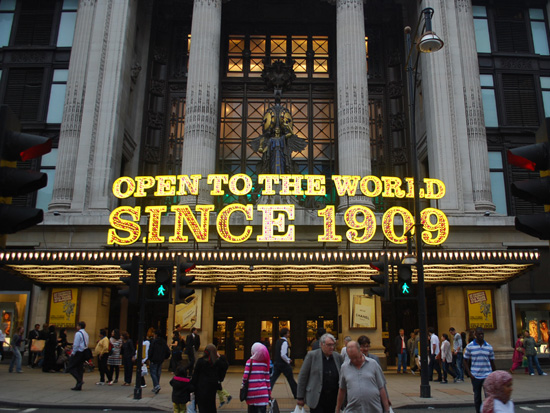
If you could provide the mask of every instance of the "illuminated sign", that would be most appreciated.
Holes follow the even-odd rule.
[[[217,215],[215,226],[220,239],[232,243],[241,243],[251,239],[253,228],[248,224],[240,234],[235,234],[230,225],[231,214],[243,214],[246,221],[253,221],[255,213],[261,214],[262,231],[256,238],[256,242],[295,242],[295,225],[286,223],[295,219],[295,204],[261,204],[256,205],[235,203],[226,206]],[[113,184],[113,194],[120,199],[149,196],[164,197],[198,195],[201,175],[166,175],[156,176],[119,177]],[[338,196],[343,197],[363,196],[367,197],[414,198],[414,182],[412,178],[389,177],[332,175],[332,179]],[[326,196],[325,175],[283,175],[265,174],[258,176],[258,184],[263,185],[260,196],[280,195],[285,196]],[[167,238],[169,243],[188,243],[190,238],[183,232],[185,224],[197,243],[209,242],[210,215],[215,209],[214,205],[196,205],[193,212],[189,205],[171,205],[170,210],[175,218],[173,234]],[[140,218],[142,214],[141,207],[121,206],[112,211],[110,218],[111,227],[108,232],[108,244],[130,245],[138,241],[141,236]],[[348,229],[344,235],[349,242],[357,244],[367,243],[374,237],[377,225],[375,216],[372,210],[362,205],[351,205],[342,215]],[[402,207],[392,207],[382,215],[382,230],[385,237],[394,244],[406,244],[406,232],[414,233],[414,218],[411,212]],[[422,238],[425,243],[431,245],[440,245],[447,239],[449,232],[448,219],[442,211],[434,208],[427,208],[421,211]],[[211,196],[224,196],[227,189],[232,195],[243,196],[249,194],[253,188],[252,178],[244,174],[230,176],[226,174],[211,174],[206,177]],[[165,236],[161,235],[162,216],[169,211],[166,205],[144,207],[144,213],[149,215],[148,243],[165,243]],[[334,206],[330,205],[316,212],[323,222],[323,234],[318,236],[318,242],[341,242],[344,238],[336,233],[336,212]],[[445,185],[441,180],[424,178],[424,187],[419,189],[420,197],[426,199],[441,199],[445,194]],[[394,227],[395,217],[400,217],[403,224],[403,235],[396,234]]]

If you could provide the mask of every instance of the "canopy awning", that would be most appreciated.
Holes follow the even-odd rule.
[[[178,256],[198,266],[192,271],[197,285],[250,284],[313,284],[362,285],[372,283],[370,276],[378,273],[368,265],[387,255],[390,269],[395,269],[405,255],[404,251],[321,250],[317,251],[272,251],[210,250],[206,251],[156,251],[147,253],[148,281],[154,282],[154,269],[159,266],[174,265]],[[17,273],[37,283],[44,284],[123,285],[119,278],[129,275],[121,268],[120,264],[128,263],[135,254],[145,259],[145,251],[59,251],[0,251],[0,265],[9,271]],[[423,253],[425,282],[434,284],[485,283],[503,284],[524,273],[539,262],[540,256],[537,250],[503,250],[495,251],[436,250]],[[413,266],[413,282],[416,282],[416,274]]]

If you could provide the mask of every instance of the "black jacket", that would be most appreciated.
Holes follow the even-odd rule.
[[[158,364],[164,362],[165,359],[169,358],[171,353],[169,348],[166,342],[163,338],[158,337],[151,342],[148,353],[148,359],[152,362]]]
[[[170,384],[173,388],[172,395],[172,403],[184,404],[190,401],[190,395],[194,390],[189,378],[175,376],[171,379]]]
[[[198,351],[200,347],[200,336],[196,333],[194,338],[192,333],[190,333],[186,338],[185,350],[186,354],[189,354],[191,350]]]
[[[396,354],[400,354],[401,353],[402,343],[401,336],[399,335],[395,338],[394,343],[394,347]],[[403,352],[406,353],[408,352],[407,347],[407,338],[405,335],[403,338],[405,345],[403,349]]]

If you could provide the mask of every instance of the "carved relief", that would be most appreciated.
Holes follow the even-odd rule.
[[[158,130],[163,128],[162,127],[164,122],[164,113],[162,112],[157,112],[149,109],[148,114],[148,126],[149,128]]]
[[[150,94],[155,95],[153,96],[163,97],[165,93],[165,91],[166,81],[158,79],[152,79],[151,82],[150,90]]]
[[[404,130],[406,125],[406,121],[405,114],[401,112],[400,113],[390,114],[389,117],[390,126],[392,131],[394,132]]]
[[[388,83],[388,89],[389,97],[393,99],[397,99],[402,97],[403,95],[403,85],[401,81],[399,80],[393,80]]]
[[[164,65],[167,63],[167,53],[166,49],[157,47],[154,51],[153,56],[154,63],[155,62],[159,64]]]
[[[403,165],[408,163],[407,150],[407,149],[403,147],[398,147],[400,148],[394,148],[392,152],[392,164],[395,165]]]
[[[521,70],[532,69],[532,62],[529,60],[510,58],[506,58],[501,60],[502,68],[509,69]]]
[[[148,145],[145,148],[144,154],[144,158],[145,162],[158,164],[160,161],[160,157],[159,148],[155,147],[152,147]]]
[[[142,68],[140,64],[137,62],[133,64],[133,65],[131,68],[131,79],[133,83],[136,83],[137,79],[138,76]]]

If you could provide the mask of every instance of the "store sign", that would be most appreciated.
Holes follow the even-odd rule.
[[[295,204],[261,204],[261,197],[258,205],[234,203],[226,206],[217,215],[215,226],[219,237],[223,240],[232,243],[241,243],[249,240],[253,232],[252,226],[248,225],[237,235],[229,220],[233,214],[242,214],[247,221],[252,221],[255,214],[262,214],[262,233],[256,237],[256,242],[295,242],[295,225],[287,223],[295,220]],[[198,196],[202,175],[169,175],[165,176],[154,176],[120,177],[113,183],[113,194],[120,199],[149,196],[162,197],[185,196]],[[332,179],[338,196],[350,198],[357,197],[414,198],[414,182],[412,178],[389,177],[333,175]],[[258,185],[262,185],[260,196],[280,195],[285,196],[326,196],[326,184],[324,175],[282,175],[266,174],[258,176]],[[190,240],[184,231],[185,225],[197,243],[209,242],[210,220],[215,205],[194,205],[194,212],[189,205],[172,205],[169,210],[176,216],[172,235],[168,237],[168,243],[186,243]],[[141,235],[141,207],[121,206],[112,211],[110,218],[111,227],[108,232],[108,244],[130,245],[138,241]],[[348,241],[356,244],[367,243],[373,238],[377,228],[376,218],[372,210],[364,205],[351,205],[342,215],[348,228],[345,235]],[[407,239],[406,233],[410,230],[414,233],[414,218],[412,213],[403,207],[392,207],[382,215],[382,230],[385,237],[394,244],[405,244]],[[211,196],[223,196],[228,191],[235,196],[245,196],[253,190],[253,180],[245,173],[231,176],[224,174],[211,174],[206,177]],[[439,209],[427,208],[421,211],[422,238],[425,243],[431,245],[440,245],[448,238],[449,224],[446,215]],[[149,215],[148,243],[165,243],[166,237],[161,234],[163,214],[169,212],[166,205],[144,207],[144,213]],[[342,242],[343,237],[336,233],[336,208],[331,205],[317,211],[318,216],[323,218],[323,234],[318,234],[318,242]],[[419,192],[421,198],[435,200],[445,196],[445,184],[437,179],[425,178]],[[394,226],[397,216],[403,224],[402,235],[396,234]]]

